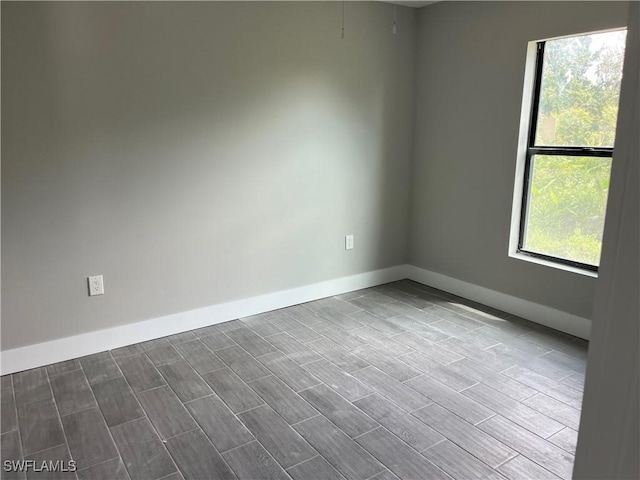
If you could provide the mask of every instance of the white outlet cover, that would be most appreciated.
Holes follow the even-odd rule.
[[[104,290],[103,275],[98,276],[92,276],[88,277],[88,284],[89,296],[104,295]]]
[[[354,235],[352,234],[350,235],[346,235],[345,238],[345,250],[350,250],[354,248]]]

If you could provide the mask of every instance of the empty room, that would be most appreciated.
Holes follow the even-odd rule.
[[[637,479],[640,475],[639,330],[640,2],[576,1],[418,1],[220,1],[1,1],[1,166],[0,479],[213,480]]]

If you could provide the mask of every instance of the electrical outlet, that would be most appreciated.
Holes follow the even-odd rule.
[[[105,294],[104,293],[103,275],[93,276],[88,277],[88,282],[89,296],[101,295]]]
[[[345,250],[350,250],[354,248],[354,235],[352,234],[350,235],[346,235],[345,238]]]

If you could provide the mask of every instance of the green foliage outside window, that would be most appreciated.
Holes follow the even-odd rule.
[[[614,142],[626,31],[611,32],[573,37],[546,42],[536,137],[536,146],[613,147]],[[532,159],[526,233],[523,246],[527,250],[595,265],[599,264],[612,158],[541,155],[537,155]]]

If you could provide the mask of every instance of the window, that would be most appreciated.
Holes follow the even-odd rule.
[[[512,244],[517,237],[516,253],[546,262],[596,271],[599,263],[615,134],[626,33],[624,29],[531,43],[523,108],[518,175],[522,182],[516,192],[512,230]]]

